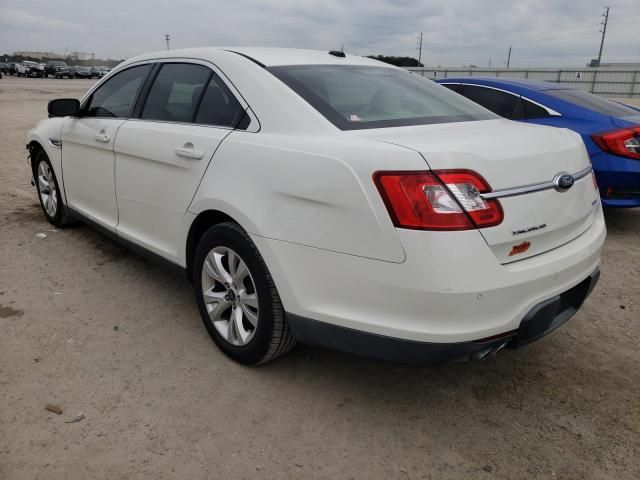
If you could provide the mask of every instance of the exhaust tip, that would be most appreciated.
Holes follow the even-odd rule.
[[[471,354],[470,359],[473,362],[478,363],[482,363],[486,358],[490,356],[494,356],[507,345],[508,341],[505,341],[486,347]]]

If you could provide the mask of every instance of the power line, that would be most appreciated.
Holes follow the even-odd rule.
[[[602,28],[600,31],[602,34],[600,47],[596,66],[600,66],[601,61],[604,42],[606,33],[607,25],[608,21],[609,11],[609,6],[605,7],[605,11],[602,15],[604,18],[602,22],[601,21]]]

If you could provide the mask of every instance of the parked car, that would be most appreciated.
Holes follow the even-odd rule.
[[[0,72],[4,74],[9,74],[9,64],[2,62],[0,62]]]
[[[30,77],[37,77],[44,78],[45,74],[44,64],[24,60],[21,65],[25,68],[21,73],[19,70],[19,75]]]
[[[92,78],[92,76],[91,67],[81,66],[72,66],[71,68],[70,66],[70,71],[71,75],[75,78],[84,78],[88,79]]]
[[[21,63],[16,63],[15,68],[16,74],[18,77],[22,76],[24,77],[29,76],[30,70],[29,66],[23,62]]]
[[[19,63],[17,62],[10,62],[8,65],[8,74],[11,75],[17,75],[18,73],[18,67]]]
[[[607,207],[640,207],[640,110],[576,89],[554,83],[505,78],[463,78],[442,79],[438,82],[506,118],[525,122],[571,129],[581,135],[591,159],[598,183],[603,205]]]
[[[333,52],[263,48],[199,49],[161,51],[127,60],[89,90],[82,100],[60,99],[49,102],[49,117],[28,133],[28,146],[38,195],[46,219],[59,228],[72,219],[82,219],[124,244],[183,269],[194,286],[199,311],[212,340],[230,357],[245,364],[263,363],[285,353],[299,340],[390,360],[421,362],[479,360],[503,347],[520,347],[554,330],[574,314],[596,284],[606,229],[589,159],[580,136],[571,131],[510,122],[464,98],[404,70],[370,59]]]
[[[91,72],[92,78],[101,78],[107,74],[108,72],[106,68],[107,67],[99,66],[93,66],[95,67],[91,67]]]
[[[45,67],[45,75],[48,76],[50,75],[56,78],[62,78],[64,77],[71,78],[71,72],[68,65],[63,61],[54,60],[46,62]]]

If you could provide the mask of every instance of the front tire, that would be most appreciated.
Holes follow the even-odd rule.
[[[272,278],[261,255],[249,236],[240,226],[232,222],[225,222],[209,228],[199,241],[194,257],[193,272],[197,303],[204,323],[214,342],[227,356],[240,363],[248,365],[260,364],[276,358],[292,349],[296,343],[286,322],[284,309]]]
[[[45,216],[50,223],[55,226],[61,228],[69,224],[70,220],[65,211],[58,182],[55,173],[48,157],[43,150],[39,150],[35,155],[34,162],[34,170],[35,182],[39,200]]]

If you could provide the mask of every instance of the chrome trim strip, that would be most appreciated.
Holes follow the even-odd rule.
[[[51,136],[48,140],[49,144],[55,148],[61,149],[61,140],[58,138],[51,138]]]
[[[532,184],[518,187],[500,190],[481,194],[481,197],[487,200],[501,198],[516,196],[555,188],[555,184],[553,180],[550,181],[536,184]],[[574,180],[578,180],[586,176],[591,173],[592,167],[590,166],[572,175]],[[566,172],[561,172],[558,174],[563,174]]]
[[[440,84],[459,85],[465,85],[491,89],[519,97],[522,99],[532,103],[544,109],[551,116],[562,116],[562,114],[540,103],[522,95],[517,94],[513,92],[496,87],[480,84],[475,83],[457,82],[439,82]]]

